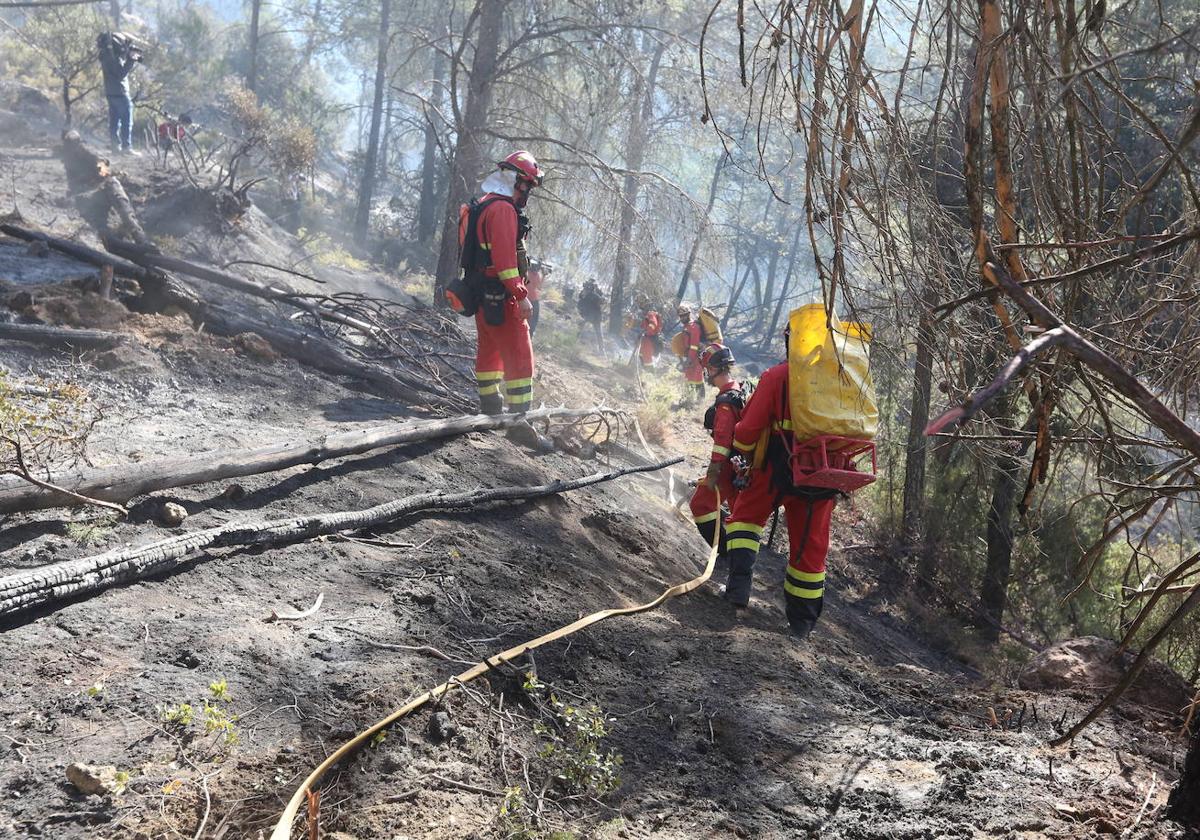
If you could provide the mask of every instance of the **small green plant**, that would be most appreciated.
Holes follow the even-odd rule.
[[[103,694],[104,688],[103,683],[97,681],[86,690],[85,694],[90,698],[98,698]]]
[[[210,697],[205,698],[199,708],[189,703],[180,703],[160,709],[159,717],[163,724],[179,736],[190,738],[194,733],[192,724],[201,723],[205,734],[219,734],[222,742],[227,746],[236,745],[241,740],[235,724],[238,720],[238,715],[230,713],[222,704],[228,704],[232,698],[227,680],[221,679],[210,682],[208,688]]]
[[[534,724],[534,730],[544,741],[538,755],[550,765],[556,779],[570,794],[592,794],[602,796],[612,792],[620,785],[619,769],[623,760],[619,753],[604,749],[601,742],[609,734],[608,721],[598,705],[579,706],[564,702],[533,674],[527,674],[524,689],[528,695],[544,694],[546,698],[546,718]]]
[[[120,770],[115,773],[113,780],[114,786],[114,793],[120,794],[125,791],[131,778],[131,772]]]
[[[195,710],[189,703],[182,703],[165,708],[160,714],[160,720],[169,726],[181,729],[185,729],[191,725],[195,716]]]
[[[229,746],[236,745],[240,739],[239,735],[234,725],[237,719],[237,715],[230,715],[218,706],[211,704],[206,699],[203,711],[204,728],[206,733],[220,732],[224,743]]]
[[[116,517],[112,515],[103,515],[86,520],[74,521],[65,523],[65,534],[73,541],[84,547],[91,547],[104,542],[111,533],[117,521]]]
[[[372,737],[370,743],[370,747],[373,749],[383,743],[387,736],[386,730],[381,730]]]

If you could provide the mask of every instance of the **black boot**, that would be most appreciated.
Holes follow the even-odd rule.
[[[812,620],[804,619],[800,619],[789,623],[791,634],[796,641],[802,642],[808,639],[814,629],[816,622]]]
[[[480,413],[483,414],[497,416],[504,413],[504,402],[503,397],[499,393],[494,394],[480,395]]]
[[[749,604],[752,587],[752,575],[755,558],[755,552],[747,548],[736,548],[728,552],[729,571],[727,580],[722,597],[736,608],[745,608]]]
[[[537,453],[546,453],[553,452],[555,448],[553,441],[537,432],[528,421],[519,418],[506,430],[506,438]]]
[[[823,597],[811,598],[803,598],[795,596],[788,592],[785,596],[785,613],[793,636],[798,640],[808,639],[823,609]]]

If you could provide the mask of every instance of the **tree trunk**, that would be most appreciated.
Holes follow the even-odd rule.
[[[747,264],[746,268],[742,271],[741,281],[738,281],[735,276],[735,282],[731,290],[730,297],[720,321],[722,332],[727,331],[729,322],[734,313],[735,307],[745,286],[749,279],[752,265],[752,258]]]
[[[9,224],[0,224],[0,232],[28,242],[41,242],[58,251],[79,260],[98,266],[110,266],[118,276],[134,279],[141,281],[149,274],[147,269],[124,260],[73,241],[55,237]]]
[[[379,151],[379,159],[377,171],[377,184],[380,190],[386,190],[389,183],[389,151],[392,144],[393,116],[393,100],[386,96],[384,106],[384,126]]]
[[[775,338],[780,317],[791,289],[794,272],[799,249],[799,240],[803,228],[797,222],[789,255],[788,266],[785,275],[784,283],[774,308],[771,320],[768,327],[763,336],[760,348],[764,350],[768,349]]]
[[[362,379],[387,394],[411,404],[424,404],[460,411],[470,410],[472,402],[458,394],[439,390],[427,383],[424,379],[397,368],[389,368],[355,359],[333,342],[286,324],[272,325],[213,304],[206,304],[192,317],[199,318],[211,332],[229,336],[250,332],[266,340],[276,352],[328,373]]]
[[[501,30],[509,0],[477,0],[476,7],[479,31],[460,123],[456,125],[457,140],[448,180],[447,198],[435,280],[434,305],[444,305],[444,288],[459,271],[459,248],[458,243],[459,207],[468,201],[477,186],[476,180],[484,169],[484,133],[489,117],[491,98],[496,75],[498,51]],[[450,68],[453,81],[454,68]]]
[[[439,167],[436,158],[438,136],[434,113],[440,113],[443,101],[445,72],[445,59],[441,51],[433,50],[432,83],[429,107],[433,113],[426,113],[425,118],[421,189],[417,217],[417,241],[428,242],[434,234],[436,228],[437,174]]]
[[[638,173],[643,166],[652,118],[657,76],[667,41],[660,40],[651,60],[648,72],[644,78],[634,68],[634,81],[630,98],[630,124],[625,136],[624,160],[627,171],[624,176],[613,284],[610,292],[609,331],[611,335],[620,335],[623,325],[625,295],[631,284],[632,269],[631,250],[640,184]]]
[[[248,46],[249,52],[249,64],[247,73],[246,84],[247,89],[257,94],[258,77],[259,29],[261,4],[262,0],[251,0],[251,15]]]
[[[773,226],[773,235],[770,240],[771,252],[768,264],[763,307],[758,310],[752,327],[752,332],[760,332],[768,309],[774,297],[778,267],[782,256],[780,237],[784,235],[788,216],[775,208],[775,202],[767,202],[767,208],[776,209],[776,220]],[[785,181],[784,202],[790,204],[793,182],[790,169]],[[796,245],[794,241],[789,258],[789,271],[795,257]],[[764,335],[764,343],[768,338]]]
[[[1021,463],[1015,455],[1006,452],[998,457],[992,471],[992,494],[987,517],[987,549],[986,564],[980,592],[981,622],[981,634],[984,639],[994,643],[999,639],[1003,614],[1007,600],[1007,587],[1010,574],[1013,537],[1013,514],[1018,488],[1018,474]],[[1006,427],[1004,420],[1008,413],[1009,404],[998,406],[1001,411],[997,418],[999,426]]]
[[[121,24],[121,5],[120,0],[110,0],[109,5],[109,10],[112,17],[115,29],[119,29]]]
[[[322,15],[322,0],[316,0],[313,9],[309,22],[309,30],[306,36],[305,45],[303,51],[303,60],[305,67],[309,67],[316,48],[316,39]]]
[[[924,499],[926,470],[927,440],[923,431],[928,424],[931,396],[933,329],[931,311],[937,300],[932,284],[925,281],[921,297],[921,308],[918,318],[915,365],[905,463],[902,511],[902,538],[910,545],[919,544],[924,537]],[[931,584],[936,569],[932,555],[927,552],[921,555],[918,574],[924,584]]]
[[[11,323],[0,323],[0,340],[9,340],[35,344],[43,346],[88,349],[109,349],[127,341],[128,337],[124,334],[100,330],[80,329],[42,325]]]
[[[723,152],[718,159],[713,173],[708,200],[704,214],[700,220],[699,225],[688,256],[676,295],[676,305],[681,304],[686,292],[687,283],[692,272],[705,233],[708,225],[711,212],[715,202],[720,175],[729,157]]]
[[[99,555],[55,563],[0,578],[0,617],[10,616],[66,599],[95,593],[117,585],[176,569],[206,549],[243,545],[264,545],[300,541],[324,534],[361,530],[425,510],[470,507],[489,502],[538,498],[614,479],[630,473],[658,470],[682,460],[678,457],[645,467],[638,466],[534,487],[505,487],[450,494],[439,491],[415,495],[364,509],[269,520],[233,522],[207,529],[182,534],[134,548],[122,547]]]
[[[360,246],[366,244],[369,231],[370,212],[376,184],[381,128],[383,117],[384,94],[387,78],[388,53],[390,42],[390,20],[391,0],[381,0],[376,67],[368,142],[364,160],[354,226],[354,240]]]
[[[467,415],[441,420],[407,421],[327,435],[302,441],[288,440],[258,448],[219,451],[134,465],[100,469],[77,469],[43,478],[61,488],[92,498],[123,503],[135,497],[156,491],[278,471],[302,464],[314,464],[326,460],[360,454],[380,448],[509,427],[517,421],[517,415]],[[0,480],[0,515],[56,507],[75,507],[86,503],[75,498],[34,486],[22,479]],[[535,421],[561,417],[576,418],[598,414],[599,408],[577,409],[537,409],[522,415],[526,420]],[[0,325],[0,338],[6,325]]]

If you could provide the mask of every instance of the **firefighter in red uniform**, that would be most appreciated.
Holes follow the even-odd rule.
[[[708,383],[718,388],[718,394],[713,405],[706,412],[704,424],[712,436],[713,442],[710,460],[705,476],[701,478],[690,503],[693,519],[702,537],[711,545],[715,529],[720,528],[719,550],[722,555],[726,550],[726,536],[723,518],[719,503],[726,503],[732,508],[737,492],[733,485],[734,472],[730,463],[735,427],[745,404],[745,395],[740,385],[732,378],[731,371],[735,361],[732,350],[719,344],[711,344],[701,352],[700,357]]]
[[[752,464],[748,485],[739,492],[726,525],[729,574],[723,597],[736,607],[748,607],[752,584],[752,573],[764,527],[774,510],[782,503],[785,510],[790,547],[784,586],[787,619],[795,638],[807,639],[821,613],[831,518],[837,491],[792,486],[790,458],[793,438],[788,391],[788,364],[784,362],[765,371],[735,427],[734,451]]]
[[[482,196],[460,209],[460,241],[464,269],[474,271],[480,288],[479,305],[475,313],[478,338],[475,370],[482,414],[501,414],[506,404],[509,411],[519,413],[526,411],[531,403],[534,365],[528,318],[533,309],[523,277],[528,268],[524,255],[524,236],[526,229],[522,211],[533,188],[540,185],[544,174],[531,153],[519,150],[498,163],[498,169],[482,183]]]
[[[661,317],[657,311],[653,310],[648,297],[643,295],[639,297],[639,305],[643,312],[641,323],[641,335],[639,348],[640,360],[643,366],[650,366],[658,354],[660,337],[663,325]]]
[[[702,333],[699,321],[693,320],[690,306],[680,305],[677,313],[683,331],[687,336],[687,353],[683,369],[686,390],[685,395],[685,404],[693,405],[704,400],[704,369],[699,359],[699,355]]]

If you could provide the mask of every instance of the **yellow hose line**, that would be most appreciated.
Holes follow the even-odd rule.
[[[454,684],[469,682],[498,666],[553,641],[559,640],[589,626],[611,617],[636,614],[654,609],[671,598],[691,592],[707,582],[712,574],[717,556],[721,528],[716,527],[704,570],[697,577],[668,588],[652,601],[636,606],[598,611],[532,640],[513,647],[486,659],[419,696],[343,744],[311,772],[292,796],[272,832],[270,840],[290,840],[292,825],[307,794],[333,765],[368,743],[375,735],[429,702],[446,694]],[[718,511],[721,503],[719,491],[714,488]]]

